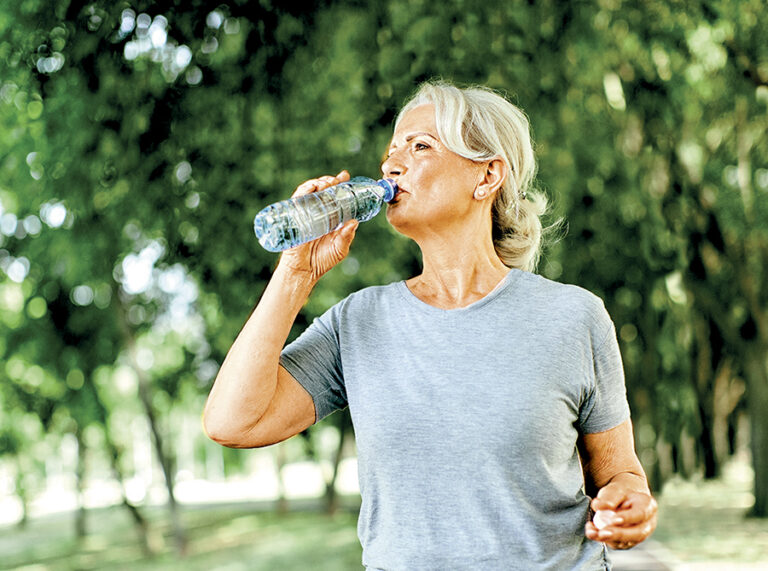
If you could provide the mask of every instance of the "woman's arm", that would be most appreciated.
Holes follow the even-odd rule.
[[[205,431],[209,437],[225,446],[241,448],[264,446],[284,440],[304,430],[315,421],[314,404],[309,394],[279,363],[279,357],[297,315],[319,278],[347,255],[358,223],[353,220],[339,230],[307,244],[294,248],[283,253],[274,274],[258,304],[230,349],[219,371],[205,406],[203,421]],[[349,179],[349,174],[344,171],[336,177],[324,177],[306,182],[297,189],[296,196],[323,189]]]
[[[627,549],[645,540],[657,526],[657,503],[651,495],[644,471],[635,453],[631,420],[627,420],[619,426],[603,432],[582,435],[579,447],[585,478],[587,493],[594,498],[591,503],[593,511],[608,510],[616,512],[616,520],[599,531],[591,521],[586,524],[585,533],[589,539],[606,543],[610,548]]]
[[[310,396],[289,373],[279,366],[279,356],[296,316],[312,289],[312,284],[282,267],[278,266],[260,301],[230,349],[220,369],[207,401],[203,416],[204,428],[209,437],[222,445],[240,448],[262,446],[283,440],[305,429],[314,422],[314,406]]]

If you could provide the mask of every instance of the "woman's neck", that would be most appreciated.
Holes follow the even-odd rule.
[[[419,241],[423,260],[423,270],[421,274],[407,281],[406,284],[414,295],[426,303],[444,309],[452,309],[464,307],[484,297],[496,287],[509,271],[496,253],[489,233],[487,240],[479,240],[476,234],[462,237],[454,235],[450,241],[437,236]]]

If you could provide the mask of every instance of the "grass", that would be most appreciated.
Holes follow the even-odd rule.
[[[759,519],[746,517],[754,500],[751,491],[751,471],[742,464],[731,464],[727,468],[722,479],[714,481],[694,481],[672,480],[666,484],[659,498],[659,525],[654,536],[678,561],[685,563],[729,563],[750,565],[760,563],[762,568],[768,569],[768,519]]]
[[[26,571],[58,571],[107,569],[148,571],[178,569],[183,566],[184,571],[299,570],[335,571],[360,570],[361,549],[356,536],[356,515],[354,510],[341,511],[332,517],[297,504],[286,514],[277,514],[265,505],[245,503],[237,505],[185,506],[183,516],[188,536],[189,551],[182,564],[174,553],[171,530],[163,509],[146,509],[158,555],[146,558],[136,540],[136,533],[124,508],[109,508],[89,511],[87,537],[79,543],[73,537],[73,515],[59,515],[31,520],[24,530],[13,527],[0,528],[0,569],[18,569]],[[670,481],[659,496],[660,522],[654,537],[684,568],[735,568],[723,563],[753,568],[768,568],[768,520],[749,519],[744,517],[752,501],[748,471],[737,467],[729,470],[723,479],[711,482]]]
[[[344,510],[332,516],[314,510],[290,511],[284,515],[265,510],[263,505],[243,504],[236,506],[185,507],[183,517],[188,540],[188,553],[183,562],[184,571],[302,570],[334,571],[360,569],[361,550],[356,534],[356,513]],[[8,528],[0,530],[0,569],[15,569],[27,571],[112,570],[179,570],[180,562],[174,551],[172,534],[163,511],[158,509],[145,510],[154,534],[152,540],[159,553],[150,559],[146,557],[137,541],[136,533],[125,510],[116,507],[90,511],[89,517],[89,533],[81,543],[73,538],[72,516],[51,516],[30,521],[25,529]]]

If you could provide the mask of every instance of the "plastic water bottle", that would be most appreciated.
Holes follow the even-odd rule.
[[[391,201],[397,192],[397,185],[393,179],[376,180],[364,177],[356,177],[351,180],[317,192],[271,204],[258,213],[254,219],[254,231],[261,245],[268,251],[279,252],[318,238],[339,228],[348,221],[356,219],[362,222],[372,219],[380,210],[383,203]]]

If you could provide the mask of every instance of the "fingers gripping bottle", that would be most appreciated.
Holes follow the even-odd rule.
[[[397,186],[394,180],[390,179],[375,180],[364,177],[357,177],[321,191],[271,204],[258,213],[254,219],[254,231],[261,245],[268,251],[279,252],[318,238],[339,228],[348,221],[356,219],[362,222],[372,219],[380,210],[383,203],[391,201],[397,192]]]

